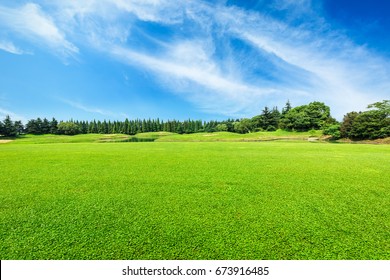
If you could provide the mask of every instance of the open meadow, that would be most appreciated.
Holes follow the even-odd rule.
[[[7,259],[277,259],[390,259],[390,145],[378,145],[313,143],[306,141],[222,142],[160,142],[128,143],[93,143],[93,136],[63,137],[72,141],[51,141],[43,137],[30,142],[27,138],[0,145],[0,259]],[[178,137],[174,134],[163,137]]]

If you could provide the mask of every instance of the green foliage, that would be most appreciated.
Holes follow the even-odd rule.
[[[275,126],[271,125],[269,125],[266,129],[266,131],[276,131],[277,129]]]
[[[0,135],[7,137],[14,137],[18,135],[20,128],[21,123],[20,121],[16,123],[12,121],[9,115],[7,115],[3,121],[2,123],[0,120]]]
[[[287,130],[306,131],[313,129],[315,130],[322,129],[325,124],[331,119],[330,112],[330,108],[323,103],[319,102],[313,102],[309,104],[295,107],[285,112],[280,121],[280,127]]]
[[[355,119],[359,114],[360,113],[354,112],[350,112],[345,115],[341,124],[340,129],[341,137],[344,138],[350,138],[350,134],[352,127],[352,125]]]
[[[252,121],[249,119],[246,118],[242,119],[238,122],[236,122],[232,125],[234,125],[234,131],[242,134],[251,132],[253,128]]]
[[[334,125],[330,125],[324,128],[323,133],[325,135],[330,135],[332,138],[332,140],[337,140],[341,138],[340,124],[332,124]]]
[[[371,104],[367,107],[373,109],[368,113],[364,112],[357,118],[361,114],[354,112],[349,113],[345,116],[340,128],[340,136],[335,129],[337,122],[330,114],[330,108],[323,103],[319,102],[314,102],[293,108],[288,100],[281,113],[276,106],[271,111],[267,106],[262,110],[261,114],[250,119],[246,118],[239,120],[230,119],[222,121],[209,121],[193,120],[179,121],[175,120],[161,121],[158,119],[142,119],[119,121],[94,120],[90,122],[88,121],[72,121],[62,122],[67,124],[61,125],[60,131],[58,121],[54,118],[50,121],[45,118],[39,118],[28,121],[25,130],[21,122],[15,122],[11,127],[15,128],[17,135],[26,132],[29,134],[66,134],[70,135],[77,134],[97,133],[102,134],[121,134],[134,135],[138,133],[158,132],[162,131],[166,132],[182,134],[189,134],[203,132],[233,132],[243,134],[262,131],[275,131],[280,128],[289,131],[294,131],[303,132],[311,130],[326,130],[332,128],[332,135],[334,139],[342,138],[365,139],[372,139],[389,136],[390,127],[389,123],[390,113],[390,100],[386,100]],[[0,132],[5,130],[5,125],[0,122]],[[10,134],[15,135],[15,130]],[[8,123],[7,129],[11,128]]]
[[[80,133],[80,127],[75,123],[70,121],[68,122],[60,122],[57,127],[57,133],[60,134],[71,135],[75,135]]]
[[[219,124],[216,126],[216,130],[219,131],[228,131],[228,127],[227,124]]]
[[[359,140],[364,139],[373,139],[382,138],[390,136],[388,129],[390,125],[390,119],[385,117],[387,116],[384,113],[378,110],[372,110],[370,111],[362,112],[354,119],[349,135],[350,138]]]
[[[14,123],[14,127],[16,131],[17,135],[20,135],[24,133],[24,126],[22,122],[23,121],[15,121]]]
[[[386,117],[390,117],[390,100],[383,100],[382,102],[378,102],[368,105],[368,108],[373,108],[378,110],[382,112],[383,112]]]
[[[387,259],[389,255],[389,199],[390,194],[388,165],[390,145],[333,145],[317,143],[162,143],[53,144],[48,145],[14,144],[0,145],[0,259],[191,259],[306,259]],[[91,135],[79,135],[72,137],[54,135],[49,137],[83,138]],[[40,140],[44,136],[30,136]],[[188,137],[192,135],[177,135],[177,137]]]
[[[351,112],[345,115],[341,127],[341,136],[346,137],[357,140],[370,139],[384,138],[390,136],[390,100],[383,100],[385,101],[374,103],[367,106],[372,110],[359,113]]]
[[[316,135],[316,130],[312,129],[308,131],[310,137],[315,137]]]
[[[49,127],[50,125],[50,129],[49,133],[53,134],[57,134],[58,130],[57,125],[58,127],[58,121],[54,118],[52,118],[52,122],[51,120]]]
[[[255,116],[251,119],[252,125],[252,130],[259,131],[265,130],[268,131],[276,131],[279,126],[279,122],[281,114],[280,113],[277,108],[278,107],[275,107],[270,111],[268,107],[265,107],[260,115]]]
[[[53,118],[53,122],[49,122],[45,117],[42,121],[41,117],[36,119],[30,119],[26,125],[26,132],[29,134],[35,134],[37,135],[42,134],[46,134],[54,132],[52,128],[54,124],[56,127],[58,122]]]
[[[282,109],[282,111],[281,115],[283,116],[287,114],[292,108],[290,101],[288,100],[286,103],[285,107]]]

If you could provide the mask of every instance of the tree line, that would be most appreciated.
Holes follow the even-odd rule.
[[[59,134],[70,135],[94,133],[107,134],[123,134],[134,135],[138,133],[163,131],[183,134],[224,131],[238,133],[247,133],[261,131],[274,131],[278,129],[293,131],[323,130],[324,134],[329,135],[334,139],[345,138],[356,140],[383,138],[390,136],[390,100],[383,101],[368,105],[369,110],[362,112],[350,112],[345,115],[342,122],[339,122],[330,115],[330,107],[321,102],[314,102],[293,108],[288,100],[280,112],[277,107],[270,108],[264,107],[260,114],[251,118],[229,119],[222,121],[210,121],[192,120],[180,121],[176,120],[144,119],[117,121],[95,121],[80,121],[76,120],[58,121],[54,118],[50,120],[44,118],[30,119],[25,126],[19,121],[12,121],[8,115],[0,124],[0,136],[13,137],[23,134]]]

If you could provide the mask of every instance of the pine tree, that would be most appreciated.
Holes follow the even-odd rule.
[[[269,125],[270,127],[271,116],[271,112],[270,112],[268,107],[267,106],[262,110],[261,117],[261,128],[265,130],[268,130]]]
[[[47,118],[44,118],[41,125],[41,133],[44,134],[49,134],[50,132],[50,123]]]
[[[286,115],[292,108],[289,99],[286,103],[285,107],[282,109],[282,116]]]
[[[2,124],[1,134],[4,136],[9,137],[14,137],[17,135],[17,131],[13,121],[11,119],[9,115],[7,115]]]
[[[123,126],[123,131],[122,133],[126,134],[130,134],[129,130],[131,128],[129,127],[130,125],[128,118],[126,118],[124,123]]]
[[[50,125],[50,133],[53,134],[57,134],[58,128],[57,129],[58,123],[58,121],[53,117],[51,121],[49,127]]]
[[[276,130],[278,127],[279,129],[279,122],[281,117],[281,113],[279,111],[277,107],[274,107],[271,112],[270,126],[269,129],[267,127],[267,130]]]
[[[22,134],[23,132],[24,134],[24,127],[22,122],[20,121],[15,121],[14,124],[17,134],[18,135]]]

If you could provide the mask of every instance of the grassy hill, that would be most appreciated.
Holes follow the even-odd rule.
[[[73,136],[61,135],[23,135],[15,139],[14,144],[24,144],[33,143],[37,144],[60,143],[94,143],[117,142],[135,142],[145,140],[143,141],[172,142],[232,142],[267,141],[274,141],[278,140],[293,141],[306,141],[310,137],[315,137],[320,138],[322,134],[320,130],[314,133],[304,132],[289,132],[281,130],[279,130],[272,132],[260,132],[244,134],[240,134],[227,132],[201,133],[187,134],[180,134],[165,132],[158,132],[140,133],[133,136],[121,134],[82,134]]]
[[[234,142],[261,141],[284,140],[296,140],[300,141],[305,140],[305,141],[310,137],[320,137],[322,134],[321,130],[314,133],[304,132],[289,132],[281,130],[270,132],[259,132],[244,134],[240,134],[228,132],[201,133],[189,134],[172,134],[164,137],[160,137],[157,141],[166,142],[176,142],[174,141],[183,142],[212,142],[216,141],[227,142]]]

